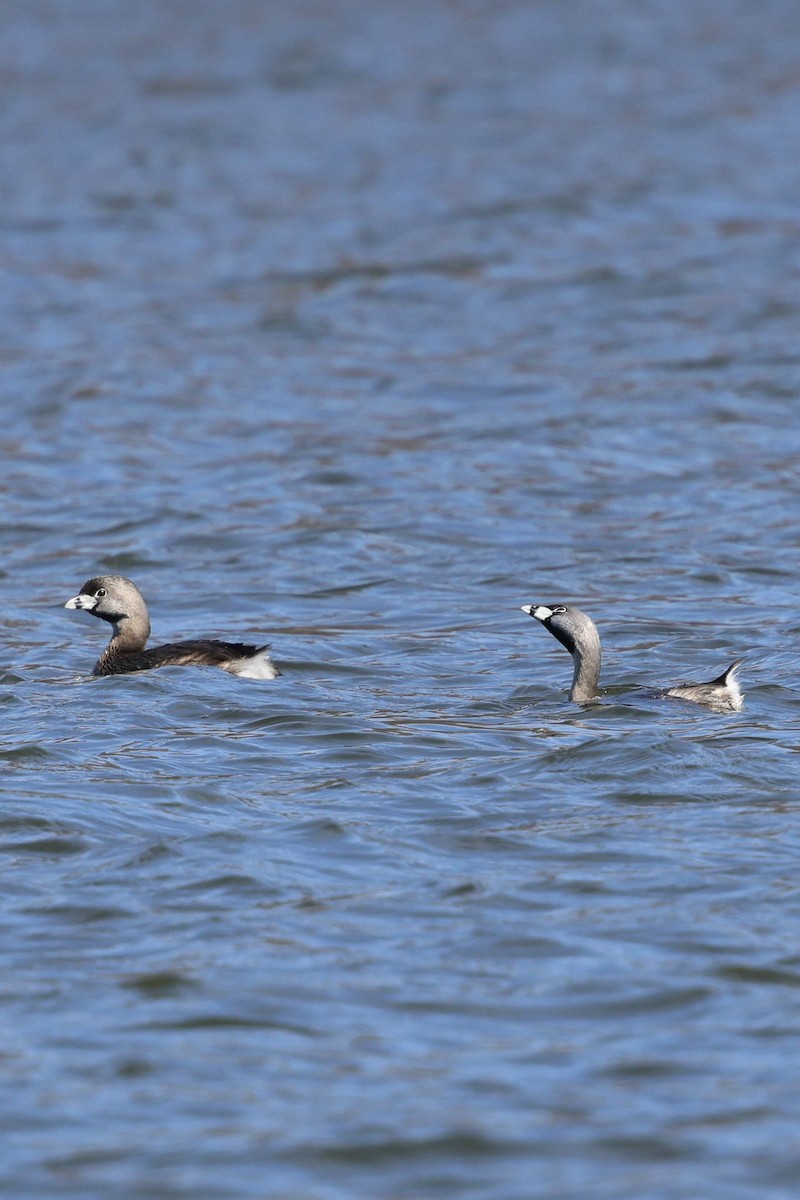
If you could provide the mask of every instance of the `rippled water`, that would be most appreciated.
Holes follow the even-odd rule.
[[[796,1196],[800,1180],[795,1052],[800,1029],[797,872],[798,318],[800,311],[800,10],[787,0],[574,3],[180,0],[10,0],[3,14],[1,384],[3,716],[0,1187],[3,1196],[194,1200],[707,1199]],[[266,685],[198,669],[91,680],[106,628],[62,607],[86,577],[104,569],[134,576],[149,600],[156,641],[203,635],[270,641],[284,676]],[[588,709],[568,703],[569,658],[519,606],[527,601],[576,602],[594,615],[604,639],[606,702]],[[746,710],[725,716],[628,690],[714,674],[742,654]]]

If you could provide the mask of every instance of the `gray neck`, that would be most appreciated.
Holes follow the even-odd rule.
[[[577,703],[586,703],[597,697],[601,663],[601,649],[599,636],[595,627],[592,623],[589,627],[581,630],[579,636],[575,639],[572,654],[574,665],[574,675],[569,699]]]
[[[130,653],[140,651],[144,649],[150,633],[150,623],[146,612],[126,615],[121,618],[114,624],[112,638],[108,648],[118,652]]]

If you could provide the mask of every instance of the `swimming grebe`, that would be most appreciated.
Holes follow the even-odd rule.
[[[142,671],[172,665],[214,666],[243,677],[258,679],[271,679],[281,675],[267,653],[268,647],[206,639],[189,640],[145,649],[150,632],[150,621],[145,601],[136,585],[128,578],[118,575],[105,575],[90,579],[83,585],[79,594],[66,602],[65,608],[85,611],[113,625],[113,633],[110,642],[93,669],[93,674],[101,676]]]
[[[590,617],[580,610],[566,605],[526,605],[521,610],[538,620],[566,648],[573,658],[574,670],[570,699],[577,703],[586,704],[597,698],[601,661],[601,646],[598,630]],[[743,706],[743,696],[736,678],[736,673],[743,660],[739,659],[732,663],[719,677],[704,683],[683,683],[659,690],[658,694],[691,701],[721,711],[740,711]]]

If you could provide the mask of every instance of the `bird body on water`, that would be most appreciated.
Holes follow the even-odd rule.
[[[150,632],[150,621],[145,601],[137,586],[128,578],[117,575],[106,575],[90,579],[83,586],[79,594],[66,602],[65,608],[85,611],[113,625],[111,640],[93,669],[93,674],[102,676],[137,672],[173,665],[215,666],[238,676],[256,679],[273,679],[281,673],[269,657],[267,646],[226,642],[213,639],[194,639],[145,649]]]
[[[537,620],[566,648],[573,658],[574,670],[570,699],[579,704],[590,703],[598,698],[601,660],[601,645],[598,630],[592,619],[579,609],[565,605],[539,605],[525,604],[521,610]],[[736,673],[741,663],[741,659],[735,661],[719,676],[707,682],[682,683],[658,690],[659,695],[682,699],[720,711],[740,711],[743,705],[743,695],[736,678]]]

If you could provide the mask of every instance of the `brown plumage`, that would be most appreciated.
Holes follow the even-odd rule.
[[[267,646],[227,642],[211,639],[196,639],[145,649],[150,632],[150,621],[145,601],[135,584],[124,576],[110,575],[92,578],[83,585],[79,594],[65,603],[66,608],[86,611],[113,625],[112,639],[93,669],[95,676],[137,672],[173,665],[215,666],[234,674],[250,678],[271,679],[281,674],[269,658]]]
[[[598,696],[601,659],[601,647],[599,634],[593,620],[580,610],[567,605],[537,605],[527,604],[522,606],[522,610],[537,620],[563,645],[572,656],[574,669],[570,700],[582,704],[592,703]],[[719,712],[742,710],[744,696],[735,676],[742,660],[735,660],[720,676],[706,682],[681,683],[661,690],[656,694],[687,700]]]

